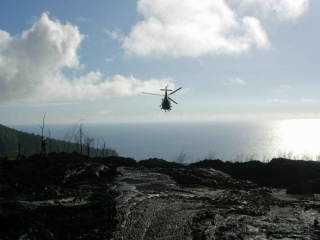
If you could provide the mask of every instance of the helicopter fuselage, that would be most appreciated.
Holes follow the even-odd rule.
[[[171,104],[169,98],[168,100],[168,95],[166,90],[165,93],[163,100],[162,98],[161,109],[163,109],[165,111],[170,111],[171,109]]]
[[[171,94],[172,95],[178,91],[182,89],[182,87],[178,88],[175,90],[168,89],[168,86],[164,87],[166,88],[160,89],[160,90],[164,92],[164,94],[152,93],[146,92],[142,92],[143,94],[154,95],[163,97],[161,103],[160,108],[166,112],[171,110],[172,108],[172,102],[176,104],[178,104],[175,100],[171,98]],[[168,93],[169,92],[171,93]]]

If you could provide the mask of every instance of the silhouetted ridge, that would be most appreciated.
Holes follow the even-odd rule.
[[[137,163],[141,166],[143,166],[149,168],[179,168],[184,166],[184,165],[174,162],[170,162],[162,159],[154,158],[149,158],[151,159],[143,160],[142,160]]]
[[[103,161],[104,164],[108,164],[109,166],[116,167],[124,166],[129,167],[135,167],[137,166],[137,162],[134,159],[130,158],[123,157],[117,156],[110,156],[108,157],[99,157],[91,158],[92,160],[99,161]]]
[[[295,186],[306,186],[308,180],[312,186],[305,188],[307,192],[319,192],[320,189],[315,188],[315,181],[320,178],[320,163],[314,161],[292,160],[280,158],[276,158],[268,163],[264,163],[257,161],[252,161],[240,163],[238,162],[225,162],[218,160],[206,160],[188,165],[191,167],[213,168],[229,174],[236,179],[249,180],[264,186],[290,189],[290,192],[294,193]],[[299,193],[301,192],[302,187],[300,187]]]
[[[40,151],[41,136],[20,131],[4,126],[0,124],[0,156],[7,156],[10,158],[15,158],[18,154],[18,149],[20,144],[21,155],[30,156],[39,153]],[[47,141],[47,152],[66,152],[70,153],[79,151],[79,144],[65,141],[48,138]],[[118,155],[116,151],[111,149],[105,149],[104,153],[103,151],[104,156],[114,156]],[[95,154],[99,152],[97,149],[91,148],[91,153]]]

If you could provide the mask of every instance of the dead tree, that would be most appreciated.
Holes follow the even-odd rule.
[[[106,157],[106,143],[104,139],[103,140],[103,146],[102,153],[102,157]]]
[[[45,156],[47,152],[47,139],[44,135],[45,125],[45,121],[46,115],[45,113],[42,120],[41,133],[41,142],[40,151],[40,155]]]
[[[80,154],[83,154],[83,137],[82,124],[80,124],[79,129],[79,148]]]
[[[95,154],[96,157],[99,157],[99,139],[96,140]]]
[[[91,151],[91,147],[94,141],[94,139],[92,138],[87,137],[86,140],[87,156],[90,157]]]
[[[21,151],[21,144],[19,140],[18,145],[18,149],[17,156],[17,160],[21,160],[22,156]]]
[[[50,147],[51,143],[50,145],[51,141],[50,143],[51,137],[51,131],[49,128],[48,133],[47,144],[46,149],[48,153],[52,152],[51,146],[52,147],[51,145]]]

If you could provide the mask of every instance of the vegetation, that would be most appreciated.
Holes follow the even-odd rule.
[[[4,157],[8,157],[10,159],[15,159],[18,155],[25,156],[30,156],[34,154],[40,153],[41,149],[42,137],[38,135],[26,133],[1,125],[0,126],[0,156]],[[46,149],[47,153],[54,152],[65,152],[69,153],[74,152],[80,152],[81,149],[87,149],[87,146],[84,146],[84,144],[75,143],[59,140],[48,138],[46,141]],[[93,155],[100,156],[113,156],[117,155],[116,151],[111,149],[100,149],[90,148],[90,152],[86,150],[86,153],[89,152]]]

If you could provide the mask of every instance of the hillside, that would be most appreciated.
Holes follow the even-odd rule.
[[[29,156],[34,154],[39,153],[40,149],[41,136],[33,134],[23,132],[4,126],[0,124],[0,156],[8,156],[9,158],[13,158],[17,156],[19,143],[21,148],[21,155]],[[48,139],[47,152],[69,152],[79,151],[79,144],[53,139]],[[116,151],[110,149],[106,149],[103,154],[100,150],[99,155],[110,156],[117,155]],[[95,149],[91,149],[91,153],[95,153],[98,151]]]
[[[248,163],[233,164],[214,161],[205,161],[189,165],[173,164],[161,159],[152,159],[138,162],[133,159],[120,157],[92,158],[78,154],[49,154],[44,158],[38,155],[15,161],[0,160],[0,239],[67,240],[79,239],[88,240],[112,239],[116,240],[187,239],[202,240],[216,239],[227,240],[262,239],[308,239],[313,240],[320,239],[319,212],[320,202],[318,196],[313,194],[295,195],[286,194],[284,190],[272,188],[249,181],[246,177],[247,172],[239,169],[247,168]],[[282,176],[282,185],[286,188],[291,186],[290,176],[286,174],[288,169],[298,168],[302,171],[310,167],[315,169],[314,175],[306,178],[297,175],[297,181],[304,181],[320,179],[320,165],[305,161],[298,162],[283,159],[273,161],[271,176],[266,163],[264,170],[259,170],[260,174],[278,179]],[[208,165],[220,166],[226,165],[233,176],[213,168]],[[250,163],[252,171],[256,170],[257,163]],[[313,188],[310,193],[320,193],[319,189]]]

